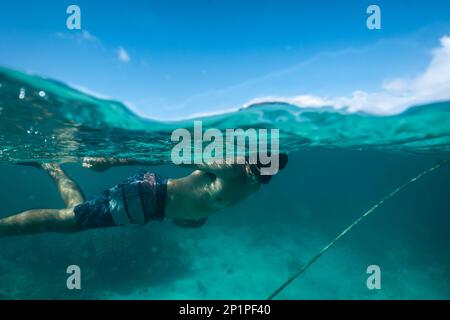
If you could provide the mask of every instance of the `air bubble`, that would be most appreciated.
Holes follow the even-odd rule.
[[[43,90],[39,91],[39,93],[38,93],[40,97],[45,97],[46,95],[45,91],[41,91]]]
[[[19,95],[19,99],[21,99],[21,100],[25,98],[25,90],[26,89],[22,88],[21,87]]]

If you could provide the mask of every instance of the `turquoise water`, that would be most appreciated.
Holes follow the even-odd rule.
[[[165,122],[146,119],[138,116],[120,102],[95,98],[58,82],[0,68],[0,112],[2,132],[0,139],[0,162],[16,162],[32,160],[54,161],[72,158],[78,159],[84,156],[109,156],[128,157],[150,161],[170,163],[170,151],[174,145],[169,138],[175,128],[193,128],[193,120]],[[265,103],[252,105],[239,111],[202,118],[204,130],[211,127],[223,130],[230,128],[280,128],[281,147],[286,153],[312,149],[381,150],[392,152],[419,153],[447,156],[450,152],[450,102],[446,101],[422,106],[416,106],[399,115],[381,117],[360,113],[350,113],[336,110],[331,106],[320,108],[303,108],[283,103]]]
[[[204,128],[280,128],[281,148],[291,155],[288,167],[259,192],[237,206],[222,211],[211,217],[203,228],[196,230],[178,228],[167,221],[135,229],[119,228],[89,231],[72,235],[50,234],[0,239],[0,297],[58,299],[88,298],[151,299],[264,299],[304,262],[318,251],[352,221],[393,189],[437,161],[450,157],[450,101],[438,101],[424,106],[413,106],[400,115],[381,116],[337,110],[331,106],[320,108],[306,108],[273,102],[249,106],[238,111],[202,118]],[[79,184],[88,198],[116,183],[142,167],[122,167],[99,173],[80,168],[79,159],[85,156],[109,156],[142,159],[161,165],[145,168],[170,177],[179,177],[190,172],[171,164],[169,155],[173,144],[169,134],[178,127],[193,128],[193,119],[167,122],[142,119],[120,102],[96,98],[58,82],[5,69],[0,70],[0,218],[31,208],[59,208],[63,206],[50,179],[40,170],[13,164],[22,161],[74,161],[63,166]],[[446,166],[415,184],[387,203],[346,237],[278,297],[282,299],[365,299],[450,298],[449,212],[450,166]],[[82,291],[69,291],[66,287],[66,267],[72,264],[80,265],[82,272]],[[382,272],[382,289],[371,291],[366,288],[366,267],[373,264],[379,265]]]

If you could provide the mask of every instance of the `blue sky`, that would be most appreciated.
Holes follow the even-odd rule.
[[[443,0],[416,1],[412,0],[368,1],[357,0],[325,1],[235,1],[231,0],[151,1],[62,1],[42,0],[38,1],[2,1],[0,9],[0,65],[24,71],[29,71],[83,87],[131,104],[142,114],[156,119],[175,119],[201,113],[208,113],[238,107],[253,99],[268,96],[293,96],[305,94],[326,97],[352,94],[355,90],[376,91],[387,81],[401,77],[413,77],[424,70],[430,62],[433,48],[439,47],[439,38],[450,33],[450,2]],[[71,4],[77,4],[81,9],[82,31],[71,31],[66,29],[66,8]],[[372,3],[381,7],[382,30],[369,30],[366,26],[366,9]],[[119,51],[130,59],[119,59]]]

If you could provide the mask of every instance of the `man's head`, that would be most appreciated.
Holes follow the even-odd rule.
[[[258,160],[256,164],[250,164],[250,168],[252,173],[254,174],[257,179],[261,184],[265,184],[269,183],[273,176],[274,175],[265,175],[261,174],[261,168],[264,168],[264,165]],[[286,166],[288,162],[288,155],[284,153],[280,153],[279,155],[278,153],[279,165],[279,170],[283,170]]]

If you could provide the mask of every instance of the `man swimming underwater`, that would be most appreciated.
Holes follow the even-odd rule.
[[[123,182],[86,201],[76,183],[68,177],[59,165],[47,163],[34,164],[47,172],[53,179],[66,206],[64,209],[39,209],[29,210],[0,220],[0,237],[34,234],[47,232],[72,233],[88,229],[128,225],[143,225],[154,220],[162,220],[166,217],[172,219],[174,223],[180,226],[193,228],[202,226],[209,215],[243,200],[253,193],[259,190],[261,184],[267,184],[273,176],[260,175],[261,164],[225,164],[195,165],[196,170],[188,176],[178,179],[166,179],[150,172],[142,173],[129,178]],[[134,161],[122,159],[86,158],[83,162],[83,166],[101,171],[113,166],[123,165],[142,164]],[[279,154],[279,169],[281,170],[286,166],[288,159],[287,154]]]

